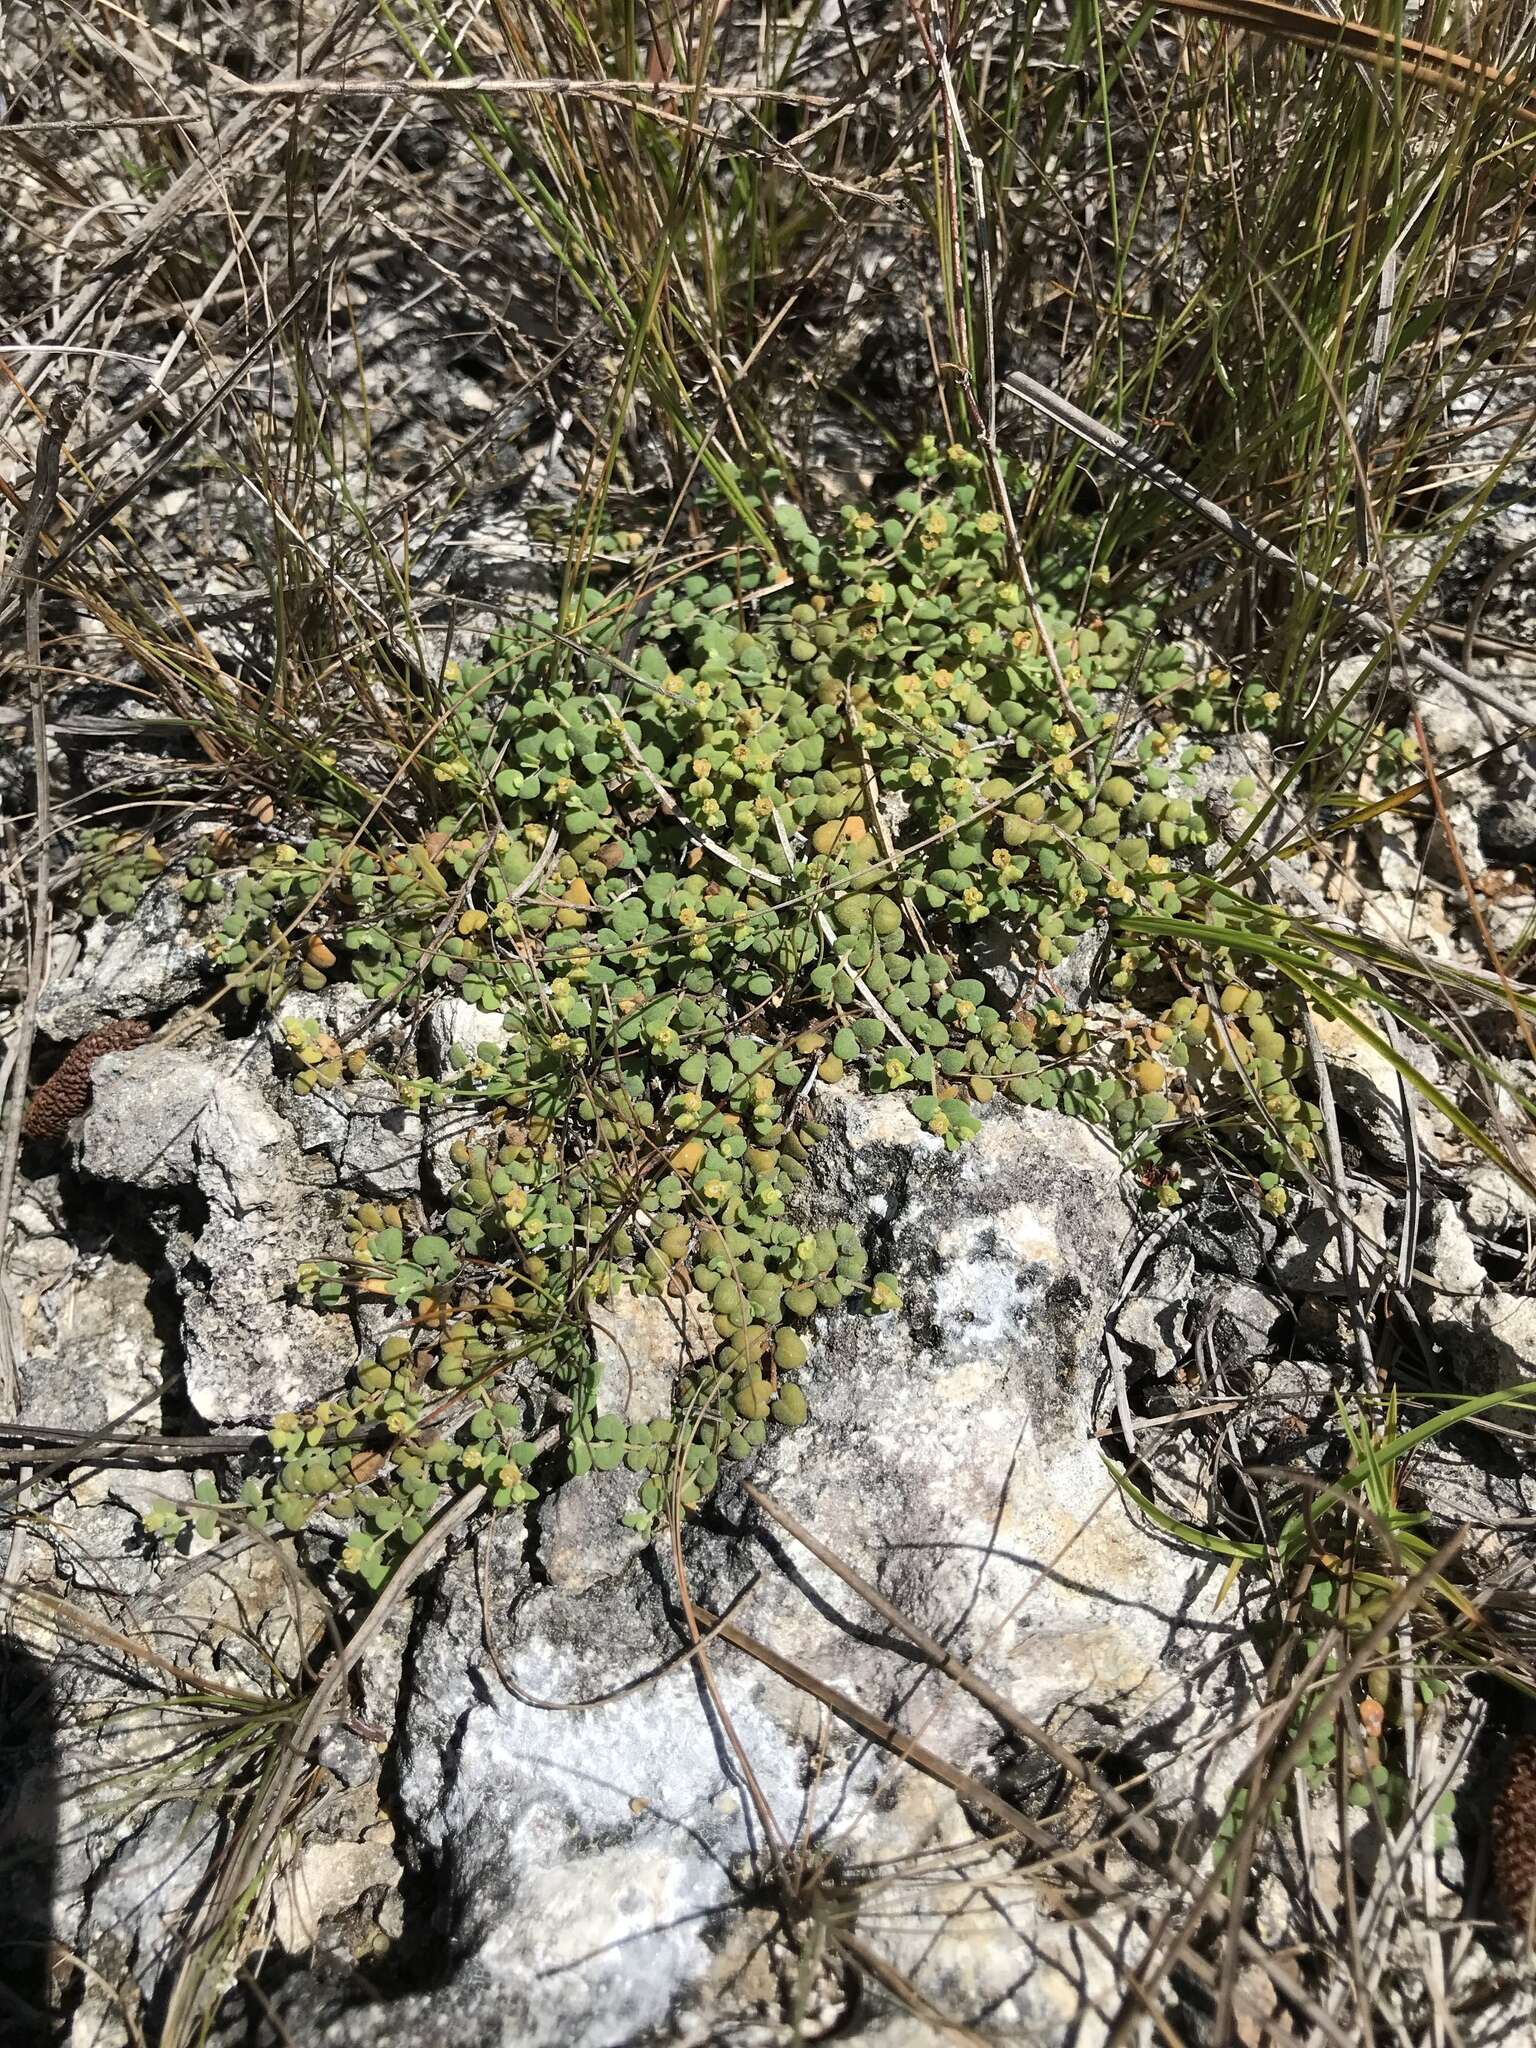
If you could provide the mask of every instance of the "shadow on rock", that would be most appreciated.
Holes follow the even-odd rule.
[[[5,1909],[0,1921],[0,2032],[15,2048],[55,2038],[57,2016],[50,2013],[50,1921],[58,1848],[58,1792],[55,1718],[49,1673],[43,1663],[21,1644],[0,1637],[0,1883],[4,1886]]]

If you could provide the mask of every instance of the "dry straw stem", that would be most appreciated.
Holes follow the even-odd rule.
[[[160,1675],[193,1697],[212,1696],[256,1713],[269,1712],[275,1703],[270,1699],[232,1686],[205,1673],[182,1666],[150,1647],[99,1621],[77,1605],[31,1586],[0,1580],[0,1600],[17,1619],[68,1631]]]
[[[1447,49],[1353,20],[1335,20],[1310,9],[1284,4],[1284,0],[1157,0],[1158,6],[1320,50],[1348,54],[1377,69],[1401,74],[1405,78],[1478,100],[1520,93],[1529,86],[1526,79]],[[1501,109],[1522,126],[1536,128],[1536,104],[1513,98]]]
[[[13,1414],[17,1404],[17,1361],[6,1279],[9,1230],[19,1152],[25,1124],[23,1111],[40,994],[47,975],[51,908],[51,825],[46,682],[40,652],[40,624],[44,577],[41,570],[41,539],[56,507],[63,445],[81,410],[85,395],[79,386],[65,383],[55,395],[40,438],[34,474],[15,557],[0,579],[0,606],[13,586],[21,590],[25,624],[24,647],[30,717],[37,834],[32,924],[25,991],[10,1052],[10,1089],[0,1161],[0,1296],[0,1371],[0,1413]]]
[[[246,1456],[266,1442],[264,1433],[217,1434],[208,1436],[126,1432],[110,1426],[95,1431],[19,1421],[0,1423],[0,1463],[33,1463],[44,1449],[67,1452],[76,1462],[127,1466],[158,1463],[204,1463],[211,1457]],[[0,1499],[0,1510],[15,1503]]]
[[[206,154],[197,153],[125,237],[122,247],[76,292],[20,362],[5,369],[20,402],[27,399],[51,358],[108,307],[114,289],[125,278],[150,272],[149,254],[192,217],[208,196],[256,156],[263,141],[272,139],[262,126],[263,110],[259,103],[241,109],[218,130],[216,147]],[[311,63],[325,63],[349,24],[347,10],[339,8],[309,54]],[[0,414],[0,426],[10,414]]]
[[[839,104],[829,95],[781,91],[765,85],[731,86],[689,81],[578,77],[528,77],[476,74],[452,79],[371,79],[329,80],[306,77],[253,82],[230,80],[220,90],[234,97],[255,98],[385,101],[422,97],[461,97],[465,96],[604,99],[622,103],[677,100],[753,104],[766,101],[821,109]]]
[[[1141,1816],[1103,1774],[1091,1769],[1076,1753],[1027,1716],[880,1593],[879,1589],[815,1537],[814,1533],[757,1486],[747,1481],[743,1488],[760,1510],[818,1559],[914,1645],[936,1669],[962,1687],[1023,1738],[1038,1747],[1065,1772],[1095,1792],[1143,1847],[1156,1849],[1159,1841],[1155,1824]]]
[[[700,1606],[690,1604],[690,1614],[701,1628],[711,1631],[822,1704],[898,1758],[951,1789],[959,1800],[984,1812],[1040,1855],[1043,1868],[1063,1868],[1070,1882],[1090,1892],[1104,1905],[1125,1906],[1127,1897],[1092,1861],[1097,1845],[1065,1846],[1042,1826],[969,1773],[963,1771],[801,1665]],[[1243,1928],[1236,1935],[1245,1955],[1267,1973],[1276,1991],[1305,2013],[1337,2048],[1351,2048],[1351,2044],[1290,1971]],[[1190,1951],[1178,1958],[1191,1975],[1209,1990],[1217,1987],[1217,1973],[1205,1959]],[[1155,1996],[1132,1977],[1127,1993],[1138,2019],[1156,2011]],[[1106,1946],[1090,1915],[1078,1921],[1087,1939]],[[1192,1884],[1195,1873],[1187,1870],[1180,1881]]]

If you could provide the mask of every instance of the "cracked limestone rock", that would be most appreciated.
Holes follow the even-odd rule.
[[[1462,1177],[1466,1217],[1473,1230],[1489,1236],[1513,1235],[1536,1225],[1536,1202],[1503,1168],[1488,1161],[1479,1161],[1468,1167]]]
[[[404,1200],[421,1192],[422,1121],[418,1114],[402,1105],[396,1087],[384,1076],[369,1076],[345,1090],[346,1134],[335,1163],[344,1184],[387,1199]]]
[[[1508,743],[1497,752],[1489,776],[1492,783],[1491,796],[1477,810],[1475,841],[1491,860],[1526,863],[1536,851],[1536,749],[1529,744]]]
[[[1301,1296],[1343,1296],[1358,1286],[1367,1296],[1391,1244],[1387,1199],[1378,1189],[1370,1188],[1357,1195],[1350,1210],[1354,1236],[1354,1262],[1347,1270],[1342,1223],[1332,1204],[1314,1206],[1278,1244],[1273,1253],[1273,1271],[1284,1289]]]
[[[439,996],[424,1016],[418,1035],[418,1051],[423,1071],[440,1080],[449,1077],[456,1069],[455,1053],[472,1062],[481,1044],[503,1047],[507,1039],[507,1020],[503,1011],[486,1012],[458,995]]]
[[[131,916],[121,921],[96,919],[87,928],[80,958],[68,974],[43,989],[37,1017],[39,1028],[59,1041],[78,1040],[109,1019],[148,1017],[168,1012],[204,990],[214,973],[201,937],[189,929],[181,898],[169,881],[150,887]]]
[[[285,1090],[281,1106],[306,1152],[321,1151],[333,1162],[343,1186],[387,1200],[405,1200],[420,1194],[423,1135],[421,1115],[402,1104],[397,1087],[383,1073],[367,1073],[329,1087]],[[332,1042],[374,1051],[397,1034],[392,1016],[370,1017],[374,1007],[362,991],[342,982],[317,993],[291,992],[269,1020],[266,1037],[279,1059],[288,1051],[288,1033],[294,1026],[316,1025]]]
[[[166,1234],[166,1251],[181,1293],[185,1388],[195,1409],[210,1425],[223,1426],[305,1407],[343,1383],[356,1357],[356,1344],[345,1317],[318,1313],[293,1297],[298,1265],[337,1248],[337,1206],[300,1150],[293,1132],[257,1083],[263,1071],[253,1049],[236,1044],[197,1051],[157,1048],[105,1057],[93,1069],[94,1099],[81,1125],[80,1158],[84,1171],[103,1181],[179,1198],[179,1213]]]
[[[321,1151],[335,1166],[339,1180],[345,1187],[388,1200],[404,1201],[421,1192],[422,1118],[401,1103],[398,1090],[385,1076],[375,1075],[332,1087],[292,1093],[283,1108],[305,1151]]]
[[[653,1421],[672,1413],[675,1381],[690,1364],[717,1350],[720,1340],[711,1323],[707,1299],[695,1290],[682,1297],[639,1295],[622,1290],[589,1311],[593,1349],[600,1371],[595,1403],[598,1414],[617,1414],[630,1423]],[[562,1487],[544,1503],[539,1515],[538,1558],[551,1585],[580,1592],[620,1573],[646,1546],[647,1538],[624,1525],[621,1517],[633,1500],[633,1479],[622,1467],[606,1472],[594,1470],[578,1485]]]
[[[1514,1293],[1491,1284],[1465,1221],[1452,1201],[1441,1198],[1432,1205],[1425,1241],[1416,1264],[1415,1304],[1456,1380],[1473,1393],[1494,1392],[1536,1379],[1536,1296]],[[1511,1410],[1511,1421],[1523,1426],[1525,1418]]]
[[[149,1278],[141,1265],[123,1255],[103,1233],[76,1225],[74,1243],[64,1233],[68,1226],[58,1203],[58,1181],[36,1182],[14,1206],[15,1239],[7,1266],[19,1325],[19,1412],[31,1424],[85,1431],[113,1426],[121,1415],[142,1412],[156,1397],[164,1371],[163,1348],[153,1311]],[[75,1474],[66,1498],[53,1507],[54,1528],[69,1521],[74,1510],[121,1492],[165,1495],[179,1475],[109,1467]]]
[[[1375,1159],[1400,1169],[1408,1159],[1404,1117],[1409,1116],[1422,1145],[1447,1128],[1410,1085],[1399,1080],[1398,1073],[1386,1055],[1360,1036],[1345,1020],[1318,1015],[1313,1021],[1336,1102],[1348,1117],[1351,1130]],[[1439,1081],[1439,1065],[1424,1042],[1414,1039],[1404,1047],[1405,1056],[1432,1081]]]
[[[1498,1393],[1536,1380],[1536,1297],[1494,1285],[1480,1258],[1479,1249],[1460,1207],[1451,1199],[1439,1196],[1429,1204],[1415,1261],[1413,1302],[1424,1329],[1441,1355],[1447,1379],[1475,1394]],[[1526,1427],[1529,1416],[1514,1406],[1487,1411],[1494,1421],[1505,1420],[1516,1430]],[[1465,1492],[1469,1467],[1462,1466],[1454,1476],[1454,1489]],[[1479,1486],[1490,1478],[1472,1468]]]
[[[1143,1354],[1160,1377],[1174,1371],[1188,1353],[1191,1317],[1198,1305],[1195,1290],[1195,1258],[1186,1240],[1175,1234],[1140,1271],[1114,1315],[1114,1335]]]
[[[500,1048],[507,1042],[507,1021],[503,1012],[486,1012],[453,993],[439,996],[424,1017],[417,1035],[417,1054],[422,1072],[442,1081],[473,1061],[481,1043]],[[451,1156],[455,1142],[482,1143],[490,1134],[486,1103],[470,1100],[445,1103],[429,1107],[424,1116],[425,1163],[430,1181],[438,1196],[446,1202],[462,1177]]]

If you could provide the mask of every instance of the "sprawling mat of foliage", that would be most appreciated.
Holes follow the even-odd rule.
[[[377,1584],[450,1486],[484,1482],[497,1505],[529,1499],[542,1478],[625,1464],[637,1475],[634,1526],[704,1498],[723,1458],[747,1458],[771,1422],[802,1424],[808,1324],[829,1307],[895,1308],[893,1277],[871,1271],[852,1223],[811,1228],[796,1194],[821,1136],[815,1083],[900,1091],[926,1132],[956,1148],[995,1099],[1066,1110],[1104,1125],[1160,1202],[1179,1200],[1175,1149],[1219,1148],[1280,1208],[1287,1161],[1310,1156],[1315,1115],[1293,1086],[1306,1058],[1292,1006],[1203,925],[1212,899],[1209,850],[1240,842],[1251,786],[1239,780],[1204,802],[1214,736],[1273,708],[1160,635],[1152,609],[1099,611],[1090,552],[1024,569],[975,459],[925,446],[885,513],[848,505],[828,538],[787,502],[767,507],[774,540],[726,543],[709,571],[638,579],[505,629],[481,666],[462,666],[421,748],[449,812],[414,840],[351,832],[263,849],[227,887],[203,866],[183,877],[235,992],[253,1002],[347,978],[385,1007],[448,991],[485,1013],[485,1034],[445,1077],[395,1076],[412,1105],[476,1104],[480,1133],[453,1146],[458,1186],[428,1232],[387,1204],[355,1209],[350,1261],[317,1261],[301,1278],[319,1301],[341,1305],[351,1287],[392,1298],[410,1317],[339,1399],[273,1430],[281,1469],[247,1483],[241,1505],[296,1527],[319,1509],[353,1523],[344,1563]],[[622,1289],[664,1297],[697,1338],[671,1412],[636,1423],[602,1412],[586,1310]],[[287,1039],[304,1088],[338,1085],[365,1061],[314,1021],[292,1020]],[[94,881],[106,904],[135,883]]]

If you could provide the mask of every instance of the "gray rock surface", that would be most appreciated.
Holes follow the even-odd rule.
[[[1188,1348],[1191,1313],[1196,1307],[1194,1253],[1181,1233],[1165,1242],[1155,1256],[1141,1265],[1114,1313],[1113,1327],[1116,1338],[1141,1352],[1160,1376],[1172,1371],[1182,1362]]]
[[[710,1657],[731,1733],[710,1712],[693,1668],[657,1673],[684,1647],[664,1541],[651,1564],[578,1556],[560,1504],[535,1509],[534,1547],[552,1583],[528,1585],[515,1523],[481,1557],[492,1646],[515,1691],[505,1689],[482,1645],[482,1599],[468,1558],[448,1569],[408,1665],[399,1721],[401,1848],[427,1880],[440,1981],[390,2008],[390,2028],[416,2042],[607,2048],[653,2039],[712,2042],[758,2022],[778,2041],[788,1965],[757,1887],[765,1866],[761,1797],[779,1839],[833,1850],[850,1863],[931,1856],[909,1897],[898,1874],[853,1903],[862,1934],[944,2011],[995,2038],[1045,2044],[1102,2040],[1117,1968],[1134,1948],[1118,1911],[1097,1918],[1107,1953],[1079,1939],[1002,1857],[979,1846],[953,1795],[858,1736],[786,1679],[722,1645]],[[1085,1126],[1034,1111],[989,1115],[978,1140],[951,1156],[896,1102],[834,1095],[816,1180],[826,1212],[856,1218],[906,1294],[899,1315],[825,1317],[812,1346],[810,1427],[773,1436],[750,1478],[1030,1713],[1065,1734],[1132,1742],[1155,1716],[1152,1749],[1165,1759],[1198,1717],[1193,1671],[1220,1640],[1199,1601],[1207,1569],[1134,1521],[1090,1437],[1102,1331],[1132,1223],[1117,1163]],[[990,1783],[997,1780],[1003,1731],[976,1702],[903,1656],[886,1626],[818,1563],[771,1528],[735,1480],[684,1540],[691,1597],[718,1611],[763,1575],[734,1618],[748,1633]],[[334,2010],[305,2020],[302,2039],[331,2047],[378,2038],[376,2014]],[[931,2036],[879,1998],[860,2019],[858,2039],[895,2046]],[[1007,1891],[1007,1909],[976,1907],[978,1871]],[[585,1708],[565,1709],[650,1675],[652,1682]],[[292,1995],[314,2015],[312,1979]]]
[[[1150,1259],[1136,1267],[1112,1313],[1106,1340],[1112,1356],[1135,1375],[1150,1373],[1163,1380],[1183,1368],[1194,1370],[1203,1386],[1207,1366],[1240,1373],[1268,1354],[1283,1311],[1282,1303],[1252,1282],[1200,1272],[1185,1225],[1181,1223]]]
[[[602,1302],[590,1312],[594,1356],[602,1372],[595,1401],[598,1413],[619,1415],[629,1422],[651,1421],[672,1413],[674,1382],[689,1364],[711,1355],[719,1346],[707,1300],[695,1290],[681,1299],[668,1296],[638,1295],[625,1290]]]
[[[382,1073],[367,1073],[334,1086],[286,1090],[281,1106],[305,1150],[323,1152],[333,1163],[344,1186],[391,1200],[405,1200],[421,1191],[423,1132],[420,1114],[401,1105],[398,1088]],[[317,993],[296,992],[283,999],[268,1023],[266,1036],[279,1062],[292,1059],[287,1035],[297,1027],[316,1026],[336,1047],[376,1052],[403,1035],[393,1012],[373,1017],[374,1006],[360,989],[339,982]]]
[[[438,1079],[450,1077],[455,1070],[455,1050],[467,1061],[473,1059],[480,1044],[504,1045],[507,1032],[506,1018],[501,1012],[488,1012],[454,994],[437,997],[422,1019],[418,1034],[418,1050],[423,1071]]]
[[[1536,746],[1506,742],[1491,765],[1492,796],[1477,809],[1477,842],[1489,860],[1525,863],[1536,853]]]
[[[91,1896],[91,1921],[101,1968],[115,1964],[119,1972],[135,1971],[147,1977],[174,1958],[177,1930],[206,1885],[219,1834],[217,1818],[190,1798],[171,1797],[151,1805],[140,1823],[114,1841],[115,1829],[96,1838],[91,1859],[97,1873]]]
[[[67,1472],[39,1472],[44,1510],[18,1525],[6,1561],[13,1588],[0,1660],[0,1827],[9,1884],[6,1933],[91,1959],[76,1989],[68,2038],[83,2048],[155,2037],[147,2000],[175,1963],[186,1909],[199,1900],[222,1828],[215,1807],[195,1797],[197,1776],[169,1697],[145,1682],[156,1655],[218,1683],[264,1690],[314,1641],[327,1609],[275,1545],[233,1546],[223,1558],[206,1539],[190,1535],[185,1550],[149,1546],[140,1519],[157,1502],[190,1503],[196,1468],[88,1461]],[[16,1205],[9,1267],[19,1362],[19,1412],[30,1425],[67,1430],[178,1427],[177,1356],[155,1226],[171,1204],[64,1173],[28,1183]],[[36,2040],[9,2010],[0,2038]]]
[[[1471,1233],[1458,1205],[1441,1196],[1429,1205],[1414,1270],[1434,1314],[1453,1314],[1461,1307],[1481,1296],[1487,1286],[1487,1277]]]
[[[455,994],[439,995],[423,1017],[417,1033],[417,1054],[421,1071],[435,1079],[447,1079],[473,1061],[480,1043],[500,1046],[506,1039],[506,1018],[499,1012],[487,1013]],[[462,1176],[450,1156],[455,1141],[479,1142],[489,1135],[483,1105],[472,1100],[434,1105],[424,1112],[424,1163],[430,1187],[440,1199],[447,1199]]]
[[[1536,1298],[1491,1288],[1487,1293],[1469,1301],[1451,1315],[1436,1318],[1436,1330],[1458,1379],[1472,1392],[1494,1391],[1536,1382]],[[1528,1418],[1521,1416],[1521,1426],[1526,1426]]]
[[[1070,946],[1063,959],[1047,968],[1041,965],[1034,948],[1031,929],[1025,920],[994,916],[975,928],[968,939],[969,963],[987,976],[1008,1001],[1045,1002],[1055,998],[1075,1009],[1089,1001],[1108,951],[1104,933],[1096,927],[1081,934]]]
[[[593,1309],[589,1319],[594,1355],[601,1369],[594,1406],[600,1415],[618,1415],[628,1422],[650,1421],[672,1414],[674,1382],[689,1364],[708,1356],[719,1344],[704,1297],[694,1292],[681,1300],[622,1291]],[[544,1503],[539,1514],[537,1553],[540,1569],[552,1585],[570,1592],[581,1592],[619,1574],[646,1546],[648,1538],[623,1525],[622,1515],[633,1503],[635,1480],[622,1466],[606,1473],[594,1469],[581,1484],[562,1488]]]
[[[1254,1401],[1243,1417],[1244,1437],[1254,1459],[1281,1465],[1304,1460],[1313,1463],[1330,1453],[1329,1426],[1335,1394],[1341,1375],[1335,1366],[1316,1360],[1283,1358],[1263,1364],[1253,1377]]]
[[[300,1263],[339,1250],[337,1201],[258,1082],[271,1075],[257,1046],[221,1045],[206,1049],[149,1048],[103,1058],[93,1070],[93,1101],[81,1124],[79,1157],[83,1169],[95,1179],[179,1197],[179,1212],[166,1231],[166,1254],[178,1278],[182,1309],[183,1371],[188,1397],[202,1419],[217,1427],[305,1406],[342,1383],[356,1356],[356,1342],[344,1316],[318,1313],[293,1297]]]
[[[1495,1237],[1529,1230],[1536,1221],[1536,1201],[1500,1167],[1486,1161],[1475,1163],[1467,1168],[1463,1176],[1466,1217],[1473,1230]]]
[[[536,1552],[540,1574],[549,1585],[563,1593],[579,1595],[618,1577],[646,1549],[649,1539],[623,1524],[622,1515],[634,1502],[634,1477],[621,1465],[607,1472],[594,1469],[578,1484],[560,1487],[540,1510]]]
[[[419,1114],[402,1106],[397,1089],[382,1075],[363,1079],[345,1091],[346,1135],[335,1161],[342,1181],[348,1186],[388,1199],[403,1200],[421,1192],[422,1121]]]
[[[11,1305],[19,1320],[19,1411],[31,1422],[68,1429],[105,1426],[158,1394],[162,1375],[161,1347],[149,1298],[149,1280],[143,1268],[105,1242],[77,1248],[62,1235],[56,1178],[26,1193],[12,1211],[16,1237],[8,1263],[9,1277],[17,1292]],[[100,1492],[105,1479],[98,1475],[81,1483]]]
[[[322,1151],[336,1168],[340,1180],[349,1188],[391,1200],[403,1200],[420,1193],[423,1134],[421,1115],[402,1106],[397,1088],[384,1076],[366,1076],[357,1082],[293,1093],[283,1109],[305,1151]]]
[[[1458,1206],[1442,1196],[1430,1206],[1415,1269],[1414,1304],[1442,1358],[1448,1379],[1474,1394],[1491,1393],[1536,1381],[1536,1296],[1514,1292],[1493,1284],[1480,1258],[1477,1245]],[[1528,1418],[1512,1408],[1507,1419],[1521,1430],[1528,1426]]]
[[[1198,1202],[1189,1206],[1182,1229],[1202,1268],[1251,1282],[1262,1272],[1279,1237],[1279,1226],[1260,1210],[1255,1191],[1239,1186],[1227,1188],[1218,1183],[1203,1190]]]
[[[44,986],[38,1009],[39,1028],[61,1042],[75,1041],[107,1019],[157,1017],[199,994],[213,980],[213,970],[201,938],[189,930],[180,896],[169,882],[159,882],[147,890],[134,913],[122,921],[99,919],[87,925],[79,957],[65,976]]]
[[[399,1012],[387,1008],[375,1016],[376,1004],[355,984],[338,980],[317,991],[296,989],[286,993],[268,1018],[265,1035],[276,1053],[285,1046],[288,1027],[296,1023],[313,1023],[350,1047],[359,1046],[370,1052],[403,1042],[408,1033]]]
[[[1348,1127],[1373,1157],[1389,1166],[1402,1167],[1408,1154],[1405,1118],[1411,1118],[1421,1146],[1427,1143],[1429,1112],[1411,1085],[1402,1082],[1390,1060],[1353,1030],[1347,1022],[1318,1015],[1313,1022],[1336,1102],[1348,1120]],[[1417,1069],[1433,1081],[1439,1080],[1439,1068],[1431,1049],[1416,1039],[1404,1052]]]
[[[1283,1287],[1298,1295],[1341,1296],[1357,1286],[1369,1295],[1389,1243],[1389,1212],[1385,1195],[1371,1186],[1351,1197],[1349,1213],[1353,1228],[1355,1255],[1352,1267],[1346,1259],[1341,1217],[1333,1204],[1319,1204],[1308,1211],[1275,1246],[1272,1268]]]
[[[1272,1294],[1244,1281],[1231,1281],[1210,1291],[1205,1306],[1209,1315],[1215,1356],[1225,1369],[1234,1370],[1251,1365],[1269,1352],[1285,1313],[1284,1304]]]

